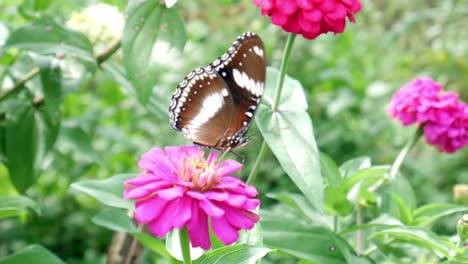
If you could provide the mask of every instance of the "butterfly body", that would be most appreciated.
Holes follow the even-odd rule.
[[[173,96],[169,110],[171,126],[175,129],[183,132],[185,136],[196,144],[201,146],[214,148],[223,150],[236,148],[247,144],[249,140],[245,135],[252,123],[263,93],[266,75],[266,62],[263,41],[254,33],[247,32],[241,35],[225,53],[209,65],[190,72],[178,86]]]

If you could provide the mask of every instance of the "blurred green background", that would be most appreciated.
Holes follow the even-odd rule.
[[[109,70],[98,70],[95,76],[82,76],[72,71],[62,106],[62,130],[37,184],[27,191],[27,195],[42,204],[43,215],[29,214],[21,219],[13,218],[0,221],[0,256],[5,256],[31,243],[40,243],[69,263],[94,263],[103,259],[112,237],[111,231],[94,225],[90,220],[103,206],[84,194],[69,189],[70,184],[81,179],[101,179],[120,173],[139,171],[136,164],[140,154],[155,146],[179,145],[189,143],[183,136],[170,128],[167,109],[176,86],[192,69],[206,65],[222,54],[237,36],[246,31],[255,31],[263,38],[267,51],[269,65],[278,68],[286,34],[271,24],[249,0],[197,1],[180,0],[175,6],[185,20],[188,40],[183,54],[175,52],[161,54],[160,71],[152,102],[148,108],[143,107],[128,90],[109,79]],[[356,23],[347,25],[345,33],[336,36],[328,34],[311,41],[298,36],[287,73],[301,82],[307,93],[310,112],[320,150],[330,156],[339,164],[354,157],[370,156],[374,164],[390,164],[415,128],[404,128],[397,122],[391,121],[385,110],[392,93],[403,84],[419,76],[431,76],[448,90],[458,92],[463,101],[468,101],[468,30],[468,1],[457,0],[433,1],[422,0],[404,1],[362,0],[363,10],[356,15]],[[403,165],[403,173],[413,187],[417,204],[453,201],[452,187],[458,183],[468,183],[468,150],[464,149],[453,155],[443,154],[420,141]],[[51,16],[64,24],[72,14],[99,2],[91,1],[2,0],[0,4],[0,46],[11,30],[29,23],[38,17]],[[257,184],[264,206],[273,204],[264,193],[284,190],[295,191],[294,186],[278,164],[270,152],[260,170]],[[252,167],[262,140],[258,135],[249,146],[239,151],[246,159],[241,175],[245,180]],[[15,60],[10,73],[18,79],[33,67],[26,57]],[[453,233],[457,216],[437,223],[434,229],[439,233]],[[16,54],[12,51],[0,58],[0,73],[4,73]],[[112,60],[105,63],[104,69],[121,67],[121,57],[118,53]],[[116,6],[123,14],[127,1],[112,0],[103,2]],[[1,195],[14,193],[12,187],[7,184],[0,184]],[[9,182],[6,168],[0,166],[0,183]],[[255,134],[255,126],[249,133]],[[87,27],[94,26],[90,20]]]

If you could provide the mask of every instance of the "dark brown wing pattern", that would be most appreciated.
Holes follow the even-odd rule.
[[[252,122],[259,105],[264,88],[266,73],[266,64],[264,46],[262,40],[254,33],[247,32],[240,36],[232,45],[227,52],[206,67],[192,71],[179,85],[173,96],[169,111],[171,124],[173,128],[184,133],[186,137],[199,145],[225,150],[235,148],[246,144],[248,140],[245,135]]]

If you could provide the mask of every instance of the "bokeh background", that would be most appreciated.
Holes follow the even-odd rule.
[[[13,218],[0,221],[0,256],[5,256],[31,243],[40,243],[69,263],[95,263],[103,261],[112,237],[112,232],[93,224],[90,218],[103,208],[101,204],[84,194],[71,190],[70,184],[81,179],[101,179],[120,173],[138,171],[136,164],[140,154],[154,146],[188,144],[187,140],[170,127],[167,110],[176,85],[193,69],[208,64],[223,53],[236,37],[246,31],[255,31],[263,38],[267,51],[269,66],[278,67],[287,34],[271,24],[249,0],[195,1],[181,0],[174,6],[184,17],[188,39],[184,52],[160,50],[158,81],[149,107],[143,107],[125,86],[110,79],[113,70],[122,70],[121,54],[108,61],[94,76],[82,75],[79,68],[70,70],[62,110],[63,127],[53,150],[48,156],[47,165],[36,185],[27,191],[27,195],[40,203],[43,210],[43,215],[29,214],[21,219]],[[468,101],[468,1],[458,0],[392,0],[362,0],[363,9],[356,16],[357,23],[348,25],[344,34],[322,36],[312,41],[297,37],[287,73],[301,82],[306,91],[319,149],[330,156],[339,164],[349,159],[361,156],[369,156],[374,164],[390,164],[414,130],[391,121],[385,109],[393,92],[403,84],[419,76],[429,76],[443,84],[446,90],[458,92],[463,101]],[[71,28],[82,31],[90,37],[98,50],[106,47],[114,37],[118,37],[127,2],[122,0],[92,1],[2,0],[0,4],[0,46],[11,30],[29,23],[39,16],[50,16]],[[442,154],[422,140],[411,152],[402,169],[405,180],[415,191],[404,194],[415,198],[417,205],[453,201],[453,186],[458,183],[468,183],[468,148],[453,154]],[[278,191],[295,191],[295,187],[270,152],[261,167],[257,184],[265,207],[274,203],[263,194]],[[240,175],[245,178],[251,170],[262,140],[259,133],[250,145],[238,151],[245,156],[245,166]],[[438,221],[433,229],[440,234],[453,234],[458,215]],[[116,8],[105,15],[83,16],[83,10],[99,3],[106,3]],[[32,68],[31,62],[23,56],[10,70],[18,79]],[[0,194],[14,194],[13,187],[5,183],[9,183],[7,169],[0,164]],[[0,57],[0,74],[4,73],[12,55]],[[254,125],[249,134],[255,134],[257,130]]]

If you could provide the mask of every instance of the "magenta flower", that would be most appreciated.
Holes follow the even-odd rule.
[[[392,97],[388,111],[392,117],[398,119],[406,126],[417,122],[421,123],[426,121],[430,114],[428,112],[434,104],[439,100],[438,96],[443,86],[428,78],[417,78],[412,82],[401,87]]]
[[[438,118],[433,121],[427,122],[424,126],[424,134],[427,142],[437,147],[442,152],[452,153],[468,145],[468,106],[463,103],[458,103],[455,109],[449,109],[448,111],[444,112],[439,109],[440,114],[436,115]]]
[[[262,15],[269,15],[273,24],[282,27],[285,31],[301,35],[308,39],[313,39],[321,34],[329,32],[340,33],[344,31],[346,23],[346,16],[351,22],[355,22],[354,15],[361,10],[361,5],[359,0],[253,0],[254,4],[261,8]]]
[[[255,198],[258,193],[254,187],[245,184],[239,179],[230,175],[241,168],[242,164],[233,160],[229,160],[219,163],[217,159],[218,152],[213,150],[205,160],[204,153],[195,146],[182,146],[180,147],[166,147],[164,151],[159,148],[155,148],[143,154],[138,164],[140,168],[146,172],[133,179],[128,180],[123,184],[126,188],[124,195],[125,199],[136,200],[135,217],[136,221],[141,224],[148,224],[151,233],[161,238],[174,228],[181,229],[186,227],[191,241],[192,246],[207,249],[211,247],[208,224],[210,223],[214,234],[225,244],[230,244],[238,240],[238,231],[241,229],[250,230],[260,218],[253,212],[259,205],[260,201]]]
[[[388,111],[392,117],[401,121],[403,125],[407,126],[413,124],[423,125],[424,129],[424,135],[428,143],[435,146],[442,152],[452,153],[468,145],[468,106],[464,103],[460,102],[457,94],[452,92],[446,92],[442,91],[442,85],[434,81],[430,78],[418,78],[410,83],[403,86],[393,95]]]

